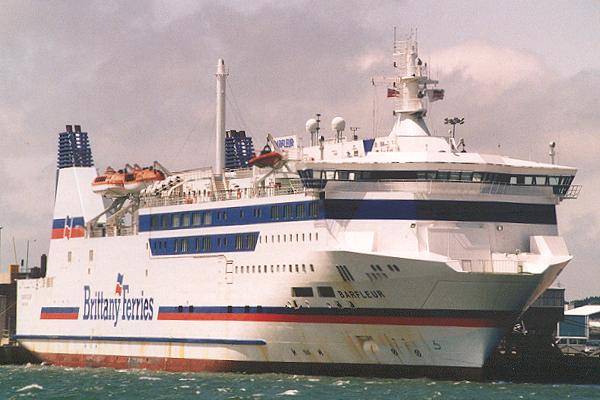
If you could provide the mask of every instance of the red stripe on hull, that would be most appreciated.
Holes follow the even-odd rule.
[[[77,320],[78,318],[78,314],[76,313],[46,313],[42,312],[40,316],[40,319],[46,320],[50,319],[63,320]]]
[[[427,377],[439,379],[467,380],[483,380],[483,368],[427,366],[389,365],[375,364],[319,363],[285,362],[268,362],[246,361],[190,359],[158,357],[134,357],[114,355],[97,355],[50,353],[35,353],[36,357],[43,361],[57,366],[74,367],[104,367],[120,369],[139,369],[158,370],[176,372],[235,372],[258,373],[282,373],[312,375],[345,376],[395,377]]]
[[[496,327],[506,327],[506,322],[497,320],[487,319],[462,318],[440,317],[397,317],[375,316],[348,316],[334,315],[266,314],[254,313],[250,314],[228,313],[158,313],[158,320],[183,320],[206,321],[222,321],[226,320],[233,321],[274,322],[315,323],[340,324],[362,324],[385,325],[430,326],[489,328]]]

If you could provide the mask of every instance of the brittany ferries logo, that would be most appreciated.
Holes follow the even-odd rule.
[[[117,273],[115,292],[110,296],[105,296],[104,291],[92,291],[89,285],[83,286],[84,294],[83,320],[102,320],[113,321],[113,326],[117,326],[119,319],[124,320],[152,320],[154,313],[154,299],[151,297],[129,297],[129,285],[124,284],[124,274]]]

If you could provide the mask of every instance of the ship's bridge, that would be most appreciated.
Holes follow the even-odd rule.
[[[377,152],[360,158],[299,162],[296,167],[305,187],[324,189],[328,182],[336,182],[336,188],[345,187],[349,190],[369,189],[375,191],[391,191],[394,187],[399,190],[411,183],[428,183],[428,185],[411,186],[416,190],[426,188],[428,192],[436,189],[448,193],[458,190],[462,192],[468,188],[475,189],[481,193],[525,195],[544,195],[561,199],[578,197],[580,185],[571,185],[577,169],[571,167],[540,163],[487,154],[452,152]],[[360,184],[349,186],[350,182]]]

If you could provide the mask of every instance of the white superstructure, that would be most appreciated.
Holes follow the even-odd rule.
[[[217,156],[213,168],[174,172],[155,166],[165,178],[146,185],[141,191],[106,200],[90,186],[97,174],[89,151],[69,129],[61,135],[56,202],[47,276],[18,282],[18,340],[45,361],[63,365],[133,367],[174,370],[265,371],[305,373],[454,376],[468,376],[479,371],[493,348],[522,312],[552,283],[571,258],[557,227],[555,208],[563,199],[575,197],[579,188],[571,184],[577,170],[569,167],[518,160],[502,156],[467,152],[451,138],[431,136],[423,119],[427,102],[443,98],[443,92],[428,76],[427,66],[418,58],[416,41],[411,38],[393,44],[397,77],[377,80],[389,85],[388,94],[397,100],[396,122],[389,136],[361,140],[344,136],[345,120],[333,120],[334,139],[319,137],[319,120],[309,120],[306,126],[314,145],[302,148],[295,137],[269,139],[273,152],[264,151],[258,158],[262,167],[224,171],[223,148],[225,121],[225,64],[219,59],[217,75]],[[134,178],[126,167],[122,179]]]

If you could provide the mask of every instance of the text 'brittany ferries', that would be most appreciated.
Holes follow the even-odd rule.
[[[128,297],[129,291],[129,285],[123,285],[123,274],[118,273],[114,296],[105,298],[104,291],[97,291],[92,294],[89,284],[84,286],[84,297],[83,320],[105,320],[114,321],[113,327],[117,325],[119,318],[123,320],[152,320],[154,313],[154,299],[151,297]]]

